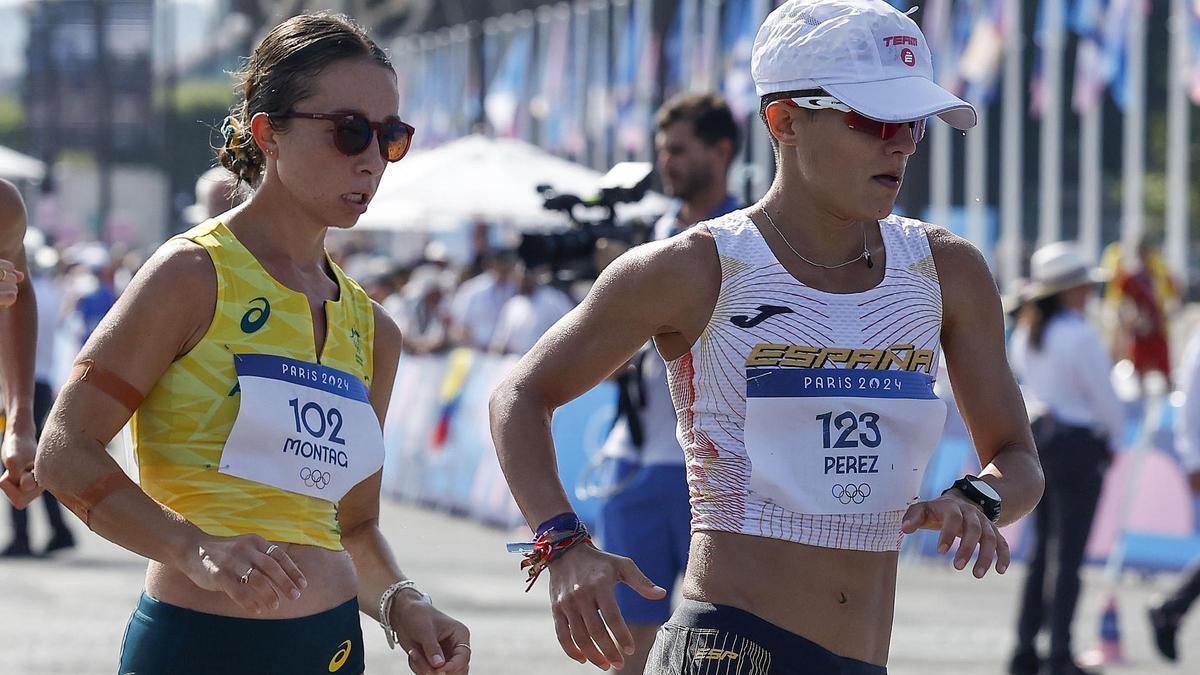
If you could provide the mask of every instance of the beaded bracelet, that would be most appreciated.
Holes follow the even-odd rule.
[[[380,615],[379,622],[385,634],[390,649],[394,649],[397,642],[397,636],[390,623],[390,612],[396,593],[410,588],[420,594],[425,602],[431,602],[429,595],[420,591],[413,580],[409,579],[395,582],[391,585],[380,595]]]

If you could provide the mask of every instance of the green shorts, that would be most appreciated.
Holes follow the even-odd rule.
[[[315,615],[291,619],[247,619],[207,614],[161,602],[143,593],[127,625],[121,652],[119,675],[193,675],[220,673],[231,675],[296,675],[317,674],[359,675],[365,671],[364,649],[356,599]]]

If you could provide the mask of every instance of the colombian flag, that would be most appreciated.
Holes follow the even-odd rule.
[[[439,393],[439,414],[432,438],[432,449],[437,452],[443,449],[448,438],[451,422],[461,400],[475,355],[474,349],[460,348],[451,352],[448,357],[448,369],[443,379]]]

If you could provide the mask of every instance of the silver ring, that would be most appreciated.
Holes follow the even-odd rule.
[[[471,647],[469,644],[465,643],[457,643],[452,647],[458,648],[456,647],[461,647],[465,648],[470,652],[472,651]]]
[[[7,279],[8,273],[7,269],[0,269],[0,282],[2,282]]]
[[[252,566],[240,577],[240,583],[244,584],[248,584],[249,582],[250,575],[257,569]]]
[[[275,544],[271,544],[265,551],[265,555],[270,556],[273,552],[279,548],[279,546]]]

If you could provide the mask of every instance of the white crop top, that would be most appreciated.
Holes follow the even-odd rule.
[[[932,393],[939,363],[942,314],[940,285],[923,222],[892,215],[880,222],[888,266],[882,283],[867,292],[848,294],[825,293],[802,284],[781,266],[744,209],[705,223],[715,240],[722,270],[721,288],[711,320],[689,353],[668,363],[668,379],[678,418],[678,437],[686,458],[694,530],[720,530],[826,547],[867,551],[899,550],[903,512],[917,500],[924,469],[942,434],[947,405]]]

